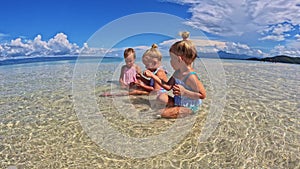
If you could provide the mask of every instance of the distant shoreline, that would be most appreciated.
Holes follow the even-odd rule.
[[[98,59],[102,57],[92,56],[44,56],[46,57],[41,57],[23,58],[17,58],[1,60],[0,62],[0,66],[9,65],[21,64],[32,63],[44,62],[59,61],[74,61],[78,59],[78,58],[83,59]],[[104,59],[110,59],[110,61],[120,61],[124,58],[114,57],[103,57],[101,58],[105,60],[103,61],[107,61]]]
[[[283,55],[279,55],[279,56],[272,57],[260,58],[249,58],[245,60],[247,60],[258,61],[269,62],[278,63],[276,62],[281,63],[285,63],[296,64],[300,64],[300,57],[291,57]]]
[[[100,59],[101,57],[95,56],[44,56],[42,57],[21,58],[13,58],[2,60],[0,60],[0,66],[9,65],[21,64],[32,63],[42,62],[61,61],[76,61],[78,58],[83,59]],[[250,61],[254,61],[278,63],[299,64],[300,64],[300,57],[291,57],[283,55],[278,56],[262,58],[254,58],[256,57],[248,58],[240,58],[220,57],[206,57],[204,56],[198,58],[202,59],[200,58],[214,59],[237,60]],[[103,61],[106,62],[122,61],[124,59],[121,57],[102,57]]]
[[[285,55],[279,55],[272,57],[263,57],[265,58],[259,57],[251,56],[243,54],[237,54],[229,53],[224,51],[220,51],[216,53],[199,53],[200,58],[216,58],[225,59],[242,60],[261,61],[265,62],[282,63],[296,64],[300,64],[300,57],[292,57]]]

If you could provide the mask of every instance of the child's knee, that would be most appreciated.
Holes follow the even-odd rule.
[[[158,94],[157,99],[158,101],[164,104],[167,104],[169,100],[168,95],[164,93],[159,95]]]

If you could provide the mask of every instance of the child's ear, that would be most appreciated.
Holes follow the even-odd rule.
[[[178,56],[178,62],[181,63],[179,62],[183,61],[182,56]]]

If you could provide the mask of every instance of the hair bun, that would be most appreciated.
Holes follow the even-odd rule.
[[[157,44],[152,44],[152,48],[154,49],[159,47],[158,46]]]
[[[180,32],[180,35],[185,41],[188,37],[189,39],[190,32],[184,31],[185,32]]]

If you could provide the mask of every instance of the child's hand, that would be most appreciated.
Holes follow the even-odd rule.
[[[152,72],[149,70],[145,70],[143,74],[144,74],[144,76],[151,78],[153,77],[153,72]]]
[[[142,86],[140,81],[136,81],[135,83],[134,81],[134,85],[138,87],[141,87]]]
[[[128,88],[128,85],[127,85],[123,83],[120,85],[121,89],[125,89]]]
[[[129,84],[129,88],[133,88],[136,84],[136,82],[132,82]]]
[[[142,77],[140,73],[137,73],[136,76],[137,79],[141,79]]]
[[[177,85],[174,85],[172,89],[173,89],[173,94],[178,96],[183,95],[184,95],[186,89],[181,85],[175,84]]]

